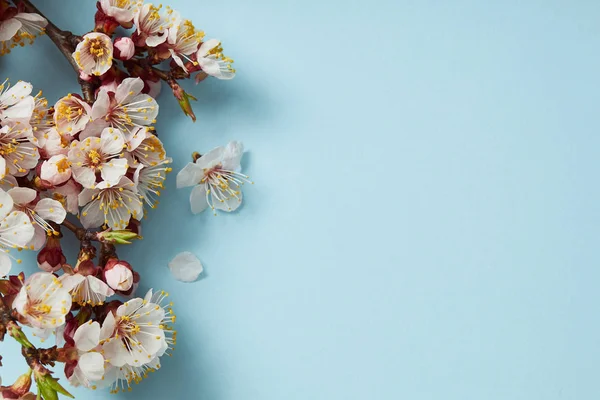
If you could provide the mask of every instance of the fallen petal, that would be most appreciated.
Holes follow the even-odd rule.
[[[170,271],[176,279],[183,282],[191,282],[195,281],[203,270],[203,267],[199,259],[193,254],[189,252],[182,252],[175,257],[169,264]]]

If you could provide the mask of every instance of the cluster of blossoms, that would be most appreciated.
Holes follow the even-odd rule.
[[[0,91],[0,341],[7,333],[20,343],[31,370],[10,386],[0,386],[0,398],[57,398],[57,393],[69,395],[45,366],[62,361],[66,377],[72,385],[93,388],[110,387],[113,392],[126,389],[160,367],[160,358],[172,350],[176,340],[175,317],[166,293],[149,291],[144,297],[135,297],[140,277],[131,264],[117,256],[116,246],[138,238],[142,218],[150,208],[155,208],[172,162],[154,127],[159,109],[157,99],[163,82],[168,85],[185,114],[196,120],[190,102],[194,97],[183,90],[177,80],[193,78],[197,83],[210,76],[222,79],[234,78],[233,60],[225,56],[219,39],[204,40],[204,33],[173,9],[132,0],[98,0],[94,31],[80,37],[54,27],[28,0],[0,0],[0,55],[9,53],[12,48],[30,43],[40,34],[46,33],[75,67],[83,94],[70,93],[51,103],[27,82],[2,82]],[[194,153],[193,160],[177,174],[177,188],[194,186],[189,197],[193,214],[207,210],[235,211],[242,202],[242,186],[252,181],[241,172],[242,144],[235,141],[202,155]],[[184,251],[168,265],[176,278],[187,283],[196,279],[203,267],[194,255]],[[36,250],[39,273],[10,275],[16,251]],[[60,243],[65,230],[70,230],[81,243],[76,262],[69,264]],[[55,334],[56,347],[38,350],[30,343],[21,326],[43,341]],[[38,387],[37,397],[30,392],[32,372]]]

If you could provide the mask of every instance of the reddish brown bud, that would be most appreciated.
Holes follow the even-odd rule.
[[[66,261],[60,242],[59,238],[51,235],[47,240],[46,244],[40,251],[37,256],[38,267],[44,271],[49,272],[55,272],[62,268]]]

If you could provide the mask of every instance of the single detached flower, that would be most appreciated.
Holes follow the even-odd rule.
[[[99,227],[105,224],[112,229],[117,230],[124,229],[128,226],[130,218],[140,219],[143,212],[143,204],[138,195],[134,183],[124,175],[117,184],[112,184],[108,182],[104,181],[96,185],[96,189],[84,189],[79,196],[79,203],[83,208],[81,214],[81,222],[86,229]]]
[[[127,140],[141,127],[146,127],[156,122],[155,119],[158,113],[159,106],[152,97],[146,94],[141,93],[144,87],[144,82],[139,78],[127,78],[117,87],[116,92],[110,92],[106,89],[100,89],[95,102],[92,107],[92,118],[95,120],[103,119],[107,125],[121,130],[126,136]]]
[[[224,56],[220,41],[216,39],[211,39],[201,44],[197,52],[197,61],[199,65],[205,73],[219,79],[230,79],[234,78],[236,70],[230,65],[234,62],[231,58]]]
[[[100,352],[100,334],[101,328],[99,323],[90,320],[77,328],[73,337],[74,345],[77,351],[77,359],[72,370],[72,374],[66,377],[72,385],[76,387],[82,385],[89,388],[93,387],[93,382],[99,381],[103,378],[105,371],[105,362],[104,358]]]
[[[210,207],[216,215],[215,209],[229,212],[238,208],[242,201],[241,186],[250,181],[248,176],[238,172],[241,168],[240,163],[243,153],[242,143],[233,141],[224,147],[218,147],[201,157],[197,159],[195,163],[189,163],[177,174],[177,188],[195,186],[190,195],[190,201],[192,212],[196,214]]]
[[[53,186],[56,186],[64,183],[70,179],[72,174],[71,169],[71,164],[66,155],[55,155],[42,163],[40,171],[40,178]]]
[[[163,10],[161,4],[157,7],[151,4],[147,3],[138,9],[134,16],[134,23],[137,28],[136,34],[137,38],[137,44],[141,46],[155,47],[165,42],[168,34],[168,29],[177,23],[176,15],[173,15],[173,10],[167,7]]]
[[[30,276],[25,282],[22,288],[13,301],[13,306],[29,325],[33,327],[45,329],[52,329],[65,324],[65,316],[69,311],[71,307],[71,297],[68,291],[62,287],[61,281],[52,274],[45,272],[38,272]]]
[[[59,134],[69,135],[72,136],[82,131],[90,120],[91,108],[87,103],[80,99],[78,95],[70,94],[58,100],[54,107],[54,120]]]
[[[34,235],[34,228],[30,221],[28,216],[24,213],[19,211],[12,211],[13,207],[13,201],[11,196],[5,191],[0,189],[0,277],[7,276],[12,266],[11,258],[8,254],[9,250],[13,248],[24,248],[32,239]]]
[[[74,179],[86,188],[94,188],[96,183],[96,173],[99,171],[103,180],[112,183],[118,182],[121,177],[125,175],[129,164],[125,158],[120,158],[125,144],[125,140],[123,134],[118,129],[110,128],[105,128],[99,138],[95,137],[89,137],[81,142],[77,141],[72,142],[68,157],[69,161],[71,162]]]
[[[78,44],[74,53],[73,57],[81,70],[85,73],[91,75],[101,75],[107,72],[112,65],[113,55],[113,45],[110,37],[102,33],[92,32],[83,36],[83,40]]]
[[[25,213],[29,218],[34,226],[35,234],[30,244],[35,251],[39,249],[45,244],[47,236],[58,235],[48,220],[59,224],[63,222],[66,216],[66,212],[61,203],[57,201],[48,198],[37,201],[37,193],[34,189],[17,187],[7,191],[12,198],[14,204],[13,206],[15,210]]]
[[[121,60],[128,60],[132,58],[135,53],[135,47],[134,43],[131,38],[127,37],[120,37],[115,40],[114,45],[114,51],[115,57]]]
[[[11,175],[16,176],[23,176],[36,166],[40,156],[38,149],[29,139],[32,137],[29,125],[21,123],[11,123],[0,128],[0,166],[0,178],[3,178],[6,172]]]
[[[29,121],[33,112],[35,105],[35,101],[32,96],[30,96],[32,89],[32,84],[18,80],[17,84],[11,87],[7,78],[0,86],[0,122],[13,121]]]
[[[197,30],[190,20],[185,19],[175,26],[169,29],[168,40],[169,50],[173,59],[183,70],[187,72],[187,68],[185,66],[185,61],[191,62],[195,64],[198,64],[189,57],[197,51],[200,43],[204,37],[204,32]]]

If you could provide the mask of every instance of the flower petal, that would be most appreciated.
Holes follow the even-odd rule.
[[[60,224],[63,222],[66,216],[66,211],[61,203],[55,200],[46,198],[39,201],[35,207],[35,210],[43,219],[52,221]]]
[[[183,282],[191,282],[195,281],[203,270],[203,267],[199,259],[193,254],[189,252],[182,252],[175,257],[169,264],[170,271],[176,279]]]
[[[95,352],[91,352],[82,355],[79,358],[77,366],[82,372],[89,381],[94,381],[101,380],[104,374],[104,357],[99,353]]]
[[[25,247],[30,242],[34,235],[34,228],[30,221],[29,217],[25,213],[18,211],[13,211],[5,218],[4,218],[0,224],[0,236],[4,241],[18,247]]]
[[[206,184],[202,184],[195,186],[192,190],[190,194],[190,200],[191,210],[193,214],[197,214],[203,211],[208,207],[207,194]]]
[[[2,190],[0,190],[0,219],[2,219],[11,212],[14,203],[12,197],[6,191]]]
[[[25,205],[33,201],[36,197],[37,193],[34,189],[22,187],[17,187],[9,190],[8,192],[11,196],[14,202],[19,205]]]
[[[0,251],[0,277],[4,277],[8,275],[11,269],[12,263],[11,259],[4,251]]]
[[[85,352],[91,351],[93,349],[99,344],[100,338],[100,324],[97,322],[90,322],[85,323],[78,328],[75,333],[73,339],[78,350]]]
[[[204,175],[203,168],[193,163],[188,163],[183,169],[179,171],[176,178],[177,184],[177,188],[187,187],[199,184]]]

